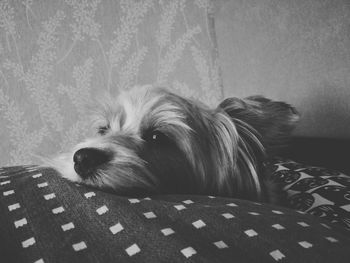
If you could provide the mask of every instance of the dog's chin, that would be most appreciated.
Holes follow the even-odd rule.
[[[90,145],[94,143],[94,139],[86,139],[85,141],[78,144],[69,152],[60,154],[55,157],[51,158],[46,158],[42,157],[40,158],[42,161],[44,165],[42,166],[47,166],[52,168],[58,172],[61,176],[62,177],[70,181],[78,183],[81,183],[93,185],[96,183],[92,182],[89,183],[90,180],[85,180],[80,176],[77,173],[74,168],[74,163],[73,158],[74,154],[78,149],[86,147],[90,147]]]
[[[59,172],[62,177],[67,179],[73,182],[82,183],[82,179],[76,172],[74,168],[73,158],[71,153],[67,153],[65,154],[61,154],[58,156],[52,159],[48,160],[46,160],[46,164],[52,168]]]
[[[73,155],[72,153],[64,153],[66,154],[61,154],[58,156],[49,160],[45,161],[46,165],[52,168],[58,172],[62,178],[64,178],[72,182],[91,186],[98,188],[104,188],[113,190],[113,186],[109,185],[103,180],[98,180],[97,172],[91,175],[87,179],[83,179],[80,175],[78,175],[74,168]]]

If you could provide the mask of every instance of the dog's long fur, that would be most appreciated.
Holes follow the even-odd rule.
[[[290,105],[282,102],[275,102],[262,97],[252,97],[242,100],[235,98],[226,99],[216,109],[211,109],[202,104],[179,96],[164,89],[150,86],[141,86],[122,93],[116,99],[110,98],[103,102],[95,113],[94,123],[99,134],[77,145],[71,152],[61,155],[50,162],[66,179],[101,188],[111,189],[119,194],[143,194],[178,193],[205,194],[243,198],[260,201],[277,202],[272,185],[265,173],[263,163],[266,153],[277,147],[288,135],[298,119],[298,115]],[[95,153],[102,159],[97,165],[85,164],[77,157],[79,149],[96,149]]]

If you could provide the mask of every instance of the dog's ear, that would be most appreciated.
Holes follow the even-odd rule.
[[[290,134],[295,127],[299,119],[299,114],[292,106],[284,102],[274,101],[261,96],[252,96],[244,99],[232,98],[225,99],[218,107],[218,108],[222,109],[231,117],[234,122],[243,122],[249,125],[258,132],[258,134],[264,145],[269,153],[273,153],[282,146],[284,146]]]

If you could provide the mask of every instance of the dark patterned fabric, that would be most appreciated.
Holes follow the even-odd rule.
[[[274,160],[272,165],[274,172],[273,176],[284,188],[288,195],[288,202],[290,207],[326,219],[332,224],[343,227],[350,232],[350,177],[342,173],[328,169],[304,165],[290,160]]]
[[[73,184],[59,177],[53,170],[33,167],[0,168],[0,262],[104,262],[293,262],[349,262],[350,254],[350,239],[342,228],[333,227],[325,221],[314,216],[279,207],[235,199],[219,198],[209,196],[179,195],[155,196],[142,198],[124,197]],[[323,185],[324,181],[317,181],[316,185]]]

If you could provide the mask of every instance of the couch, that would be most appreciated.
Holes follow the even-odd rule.
[[[350,228],[349,195],[350,177],[333,170],[300,164],[290,160],[272,159],[269,164],[275,180],[280,183],[288,194],[288,208],[250,201],[212,196],[182,195],[130,196],[122,196],[75,184],[63,179],[52,169],[35,166],[23,166],[0,168],[0,257],[3,262],[230,262],[234,261],[241,262],[348,262],[350,255],[348,248],[350,244],[349,234]]]

